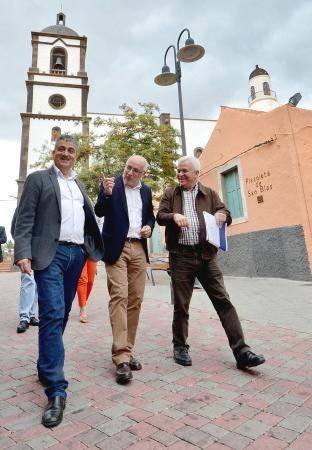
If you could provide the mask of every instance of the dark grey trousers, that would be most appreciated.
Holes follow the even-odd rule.
[[[184,347],[189,348],[187,344],[189,317],[189,307],[192,295],[195,278],[197,277],[212,303],[219,317],[226,334],[233,353],[236,358],[240,355],[249,350],[249,346],[245,342],[242,328],[235,308],[231,302],[225,287],[222,273],[218,265],[216,254],[207,260],[203,258],[198,247],[180,246],[177,253],[170,253],[169,260],[174,299],[174,310],[172,327],[174,348]]]

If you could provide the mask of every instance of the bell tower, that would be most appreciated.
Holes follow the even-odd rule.
[[[271,84],[271,80],[270,76],[266,70],[256,65],[254,70],[251,73],[249,77],[249,88],[250,94],[249,99],[249,107],[252,109],[262,111],[269,111],[279,106],[279,104],[276,96],[276,92],[272,90]]]
[[[20,198],[25,180],[31,164],[35,162],[38,157],[37,151],[46,146],[52,149],[55,141],[61,133],[81,133],[86,136],[89,131],[89,122],[81,119],[87,116],[87,104],[89,88],[85,64],[87,44],[87,37],[81,36],[74,30],[66,26],[66,15],[61,11],[56,17],[56,24],[49,26],[38,32],[32,32],[32,60],[26,81],[27,95],[26,112],[21,113],[22,125],[20,164],[18,184],[18,199]]]

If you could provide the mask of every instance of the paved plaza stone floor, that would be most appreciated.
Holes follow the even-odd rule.
[[[202,290],[195,290],[191,308],[189,341],[193,363],[193,367],[183,367],[173,363],[171,343],[171,322],[172,312],[168,275],[163,272],[155,272],[155,287],[148,279],[137,338],[136,355],[144,365],[142,371],[134,373],[134,380],[127,386],[116,385],[110,356],[111,336],[107,307],[107,293],[104,267],[100,266],[89,306],[89,324],[80,324],[78,307],[75,301],[65,336],[66,354],[66,375],[69,381],[67,406],[62,424],[50,430],[40,425],[42,408],[46,403],[44,392],[36,376],[37,329],[33,326],[24,334],[16,334],[19,283],[20,279],[18,272],[0,274],[1,325],[0,330],[0,449],[35,450],[48,448],[52,450],[117,449],[147,450],[156,449],[186,450],[197,449],[222,450],[228,449],[271,450],[285,449],[312,450],[312,283],[275,279],[226,278],[226,285],[241,318],[247,341],[256,352],[263,353],[267,359],[266,364],[248,372],[238,371],[219,320]]]

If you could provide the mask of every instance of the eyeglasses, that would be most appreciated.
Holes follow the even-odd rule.
[[[125,168],[126,171],[128,172],[132,171],[135,175],[138,175],[143,173],[146,171],[141,171],[138,169],[129,165],[128,164]]]

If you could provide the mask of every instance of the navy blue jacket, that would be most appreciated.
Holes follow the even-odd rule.
[[[127,236],[129,228],[129,220],[127,204],[123,177],[120,176],[115,179],[115,184],[111,196],[106,196],[102,183],[94,210],[98,217],[104,217],[104,223],[102,231],[102,236],[104,244],[104,255],[103,260],[110,264],[116,263],[123,249]],[[140,193],[142,200],[142,226],[149,225],[153,231],[155,221],[155,217],[153,212],[152,197],[151,189],[142,182]],[[143,238],[142,242],[148,263],[148,257],[147,240]]]

